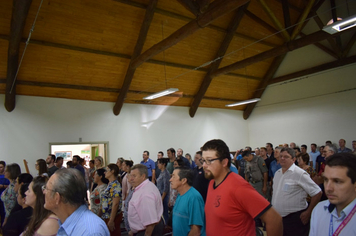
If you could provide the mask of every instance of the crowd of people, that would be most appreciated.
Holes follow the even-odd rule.
[[[37,159],[35,165],[37,172],[36,176],[23,172],[17,163],[7,164],[0,160],[1,224],[3,236],[22,235],[50,236],[55,235],[120,235],[124,230],[129,236],[162,235],[170,232],[174,235],[255,235],[263,229],[267,235],[348,235],[356,235],[356,188],[356,141],[352,142],[353,150],[347,148],[345,139],[340,139],[338,148],[329,141],[318,148],[314,143],[310,145],[311,152],[307,152],[308,146],[303,144],[299,147],[294,143],[286,144],[275,147],[271,144],[252,150],[249,146],[232,153],[223,140],[209,140],[195,153],[194,158],[188,153],[184,155],[182,149],[168,148],[166,158],[162,151],[158,152],[156,161],[150,158],[150,152],[144,150],[141,163],[136,164],[131,160],[118,158],[116,163],[105,164],[103,158],[98,156],[89,162],[89,167],[85,167],[85,160],[76,154],[64,168],[62,158],[51,154],[45,159]]]

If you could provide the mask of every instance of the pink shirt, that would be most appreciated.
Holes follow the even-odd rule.
[[[122,199],[125,200],[128,194],[130,189],[131,189],[131,185],[128,181],[127,176],[129,174],[127,174],[123,177],[122,184]]]
[[[157,187],[147,179],[140,184],[140,185],[135,188],[133,195],[129,203],[128,212],[128,219],[131,230],[133,233],[137,233],[138,231],[145,230],[147,225],[153,224],[159,222],[163,213],[163,208],[161,196]]]

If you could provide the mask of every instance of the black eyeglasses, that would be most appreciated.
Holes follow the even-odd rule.
[[[216,159],[212,159],[208,160],[209,159],[205,160],[203,159],[201,160],[202,164],[206,163],[207,165],[211,165],[212,162],[216,160],[219,160],[219,158],[214,158]]]

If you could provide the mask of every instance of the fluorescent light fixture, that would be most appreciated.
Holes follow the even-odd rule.
[[[251,99],[235,103],[231,104],[225,105],[226,107],[230,107],[242,105],[252,103],[257,102],[261,100],[260,98],[253,98],[255,99]]]
[[[165,90],[164,90],[153,94],[145,97],[142,99],[149,100],[156,99],[156,98],[168,95],[169,94],[173,93],[177,91],[179,91],[179,89],[175,88],[170,88]]]
[[[356,26],[356,15],[349,17],[335,22],[331,24],[324,27],[323,26],[323,31],[324,31],[330,34],[334,34],[341,31],[346,30],[348,29]]]

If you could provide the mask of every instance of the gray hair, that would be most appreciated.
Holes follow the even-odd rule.
[[[328,144],[324,147],[328,146],[326,147],[329,147],[329,150],[333,152],[335,155],[338,151],[335,145],[329,144]]]
[[[131,171],[137,169],[142,177],[143,174],[144,175],[145,175],[146,178],[148,178],[148,170],[146,166],[142,164],[138,164],[134,165],[131,169]]]
[[[103,162],[103,158],[101,156],[97,156],[93,159],[96,159],[100,161],[102,166],[104,163]]]
[[[276,148],[275,146],[275,151],[277,149],[281,151],[282,149],[282,147],[278,146]]]
[[[54,175],[57,177],[55,181],[53,181],[53,191],[59,193],[63,198],[63,202],[69,204],[73,206],[79,206],[85,204],[85,197],[87,193],[86,185],[85,180],[81,172],[74,168],[68,168],[66,169],[61,169],[56,171]]]
[[[282,152],[286,151],[289,155],[291,155],[292,158],[295,158],[296,157],[294,149],[290,148],[282,148],[281,151]]]

